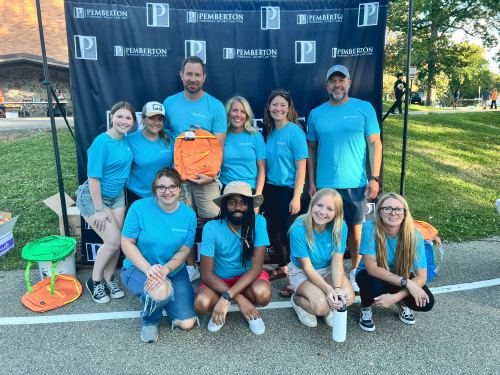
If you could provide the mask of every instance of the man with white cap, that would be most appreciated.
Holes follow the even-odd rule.
[[[270,302],[272,291],[268,275],[263,269],[264,257],[269,240],[266,228],[266,222],[263,216],[254,214],[254,209],[263,203],[263,195],[252,195],[252,188],[247,182],[234,181],[227,185],[222,196],[214,199],[214,203],[221,208],[219,215],[214,220],[207,223],[204,228],[201,251],[201,272],[202,282],[195,297],[194,308],[198,314],[213,313],[208,325],[208,330],[212,332],[218,331],[226,321],[226,316],[231,300],[235,301],[244,317],[248,321],[250,330],[255,334],[264,334],[265,326],[255,305],[265,306]]]
[[[351,81],[348,69],[342,65],[335,65],[328,70],[325,86],[330,97],[329,101],[312,110],[309,116],[307,137],[309,156],[308,162],[309,188],[310,198],[314,195],[317,190],[327,187],[336,189],[342,196],[344,207],[344,217],[348,227],[348,235],[347,242],[352,262],[352,268],[350,279],[355,292],[359,291],[354,275],[360,259],[358,252],[360,244],[362,223],[365,215],[367,199],[374,199],[379,191],[380,173],[382,154],[382,145],[380,137],[380,129],[373,106],[368,102],[348,97]],[[371,170],[371,179],[367,181],[366,166],[367,149]]]

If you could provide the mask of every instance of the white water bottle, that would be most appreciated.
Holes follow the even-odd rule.
[[[341,304],[341,309],[333,311],[333,320],[332,337],[334,341],[339,342],[344,342],[346,339],[347,317],[347,306],[343,304],[339,297],[339,301]]]

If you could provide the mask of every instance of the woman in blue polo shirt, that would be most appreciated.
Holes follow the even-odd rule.
[[[152,197],[137,200],[130,208],[126,218],[122,234],[122,249],[126,256],[121,273],[122,280],[129,291],[139,297],[144,309],[141,314],[143,326],[140,338],[145,342],[155,342],[158,338],[158,325],[165,309],[171,325],[186,329],[192,328],[196,322],[196,314],[194,310],[194,292],[185,266],[185,262],[194,243],[197,222],[195,212],[188,206],[178,201],[182,188],[182,181],[178,172],[170,167],[164,167],[157,172],[151,186]]]
[[[430,311],[434,304],[434,297],[425,284],[427,276],[427,265],[423,240],[421,234],[415,228],[407,202],[403,197],[395,193],[388,193],[379,200],[376,206],[375,219],[367,222],[363,226],[361,242],[359,253],[362,257],[356,272],[356,281],[360,289],[361,305],[359,324],[364,331],[374,331],[375,327],[370,306],[374,303],[380,308],[388,308],[394,304],[398,306],[400,320],[406,324],[416,324],[413,310],[420,311]]]
[[[253,193],[258,195],[262,194],[265,181],[266,163],[266,147],[262,136],[258,127],[252,126],[254,116],[251,107],[246,99],[238,95],[235,95],[226,102],[225,106],[228,125],[227,134],[224,146],[224,155],[220,173],[220,180],[223,185],[223,189],[229,183],[233,181],[240,181],[247,182],[252,188]],[[224,190],[220,192],[223,194]]]
[[[322,316],[325,323],[329,326],[333,327],[333,310],[341,307],[340,300],[347,305],[351,305],[354,300],[354,291],[348,278],[344,275],[343,258],[347,236],[347,226],[343,218],[343,205],[341,196],[336,190],[325,188],[320,190],[313,196],[306,214],[301,216],[295,221],[290,230],[291,260],[288,266],[288,278],[296,292],[291,298],[292,305],[300,321],[306,326],[313,327],[317,325],[316,316]]]
[[[271,92],[264,113],[264,124],[267,130],[266,151],[267,158],[266,177],[266,184],[264,190],[266,209],[265,215],[267,220],[269,236],[273,247],[278,255],[278,267],[269,274],[269,281],[287,276],[287,265],[289,261],[290,244],[288,238],[288,229],[295,219],[300,210],[300,201],[306,174],[306,163],[308,155],[306,136],[298,122],[298,115],[295,109],[289,91],[279,89]],[[286,286],[279,294],[284,297],[289,297],[294,293],[290,286]],[[275,237],[279,233],[280,241],[276,241]]]
[[[173,165],[173,155],[174,143],[164,129],[165,115],[165,110],[163,105],[158,102],[148,102],[143,106],[141,119],[145,128],[128,136],[127,140],[133,155],[133,163],[131,169],[129,178],[126,185],[127,205],[129,207],[137,200],[142,198],[151,197],[151,185],[156,173],[160,168]]]
[[[95,302],[100,303],[110,302],[110,298],[120,298],[125,295],[113,277],[120,254],[120,238],[126,210],[125,206],[124,187],[129,175],[133,157],[127,142],[125,135],[132,127],[136,121],[135,108],[127,102],[118,102],[112,108],[110,114],[110,129],[106,132],[97,136],[88,150],[88,164],[87,168],[88,180],[78,188],[77,197],[77,204],[84,219],[102,239],[103,245],[99,248],[95,260],[91,278],[87,281],[86,286]]]

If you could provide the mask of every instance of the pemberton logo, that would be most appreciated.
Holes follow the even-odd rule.
[[[167,49],[163,48],[139,47],[134,47],[114,46],[114,56],[124,57],[125,56],[153,57],[167,57]]]
[[[82,18],[105,19],[128,19],[128,11],[124,10],[108,9],[99,9],[87,8],[75,7],[73,13],[73,18]]]
[[[278,50],[276,49],[249,49],[227,48],[223,48],[223,59],[233,59],[237,58],[239,59],[241,58],[252,59],[273,58],[277,58]]]
[[[206,41],[192,40],[186,40],[185,43],[185,58],[189,57],[190,56],[196,56],[200,58],[203,62],[205,65],[206,61]]]
[[[267,7],[261,7],[261,29],[264,30],[280,29],[280,7],[265,6]]]
[[[188,11],[187,14],[187,23],[207,22],[228,23],[243,23],[243,14],[233,13],[204,12]]]
[[[97,253],[97,252],[102,245],[103,244],[87,243],[86,244],[86,248],[87,260],[90,261],[95,261]]]
[[[295,41],[295,64],[311,64],[316,63],[316,41]]]
[[[374,47],[360,47],[356,48],[332,48],[332,58],[350,57],[365,56],[373,55],[373,53]]]
[[[305,25],[306,24],[335,23],[335,22],[339,23],[343,21],[343,14],[337,13],[332,14],[297,14],[297,24]]]
[[[358,22],[358,27],[372,26],[376,26],[378,23],[379,2],[374,2],[372,3],[363,3],[359,5]]]
[[[169,3],[146,3],[147,17],[147,27],[169,27]]]
[[[75,53],[75,59],[97,60],[97,44],[95,36],[90,36],[74,35]]]

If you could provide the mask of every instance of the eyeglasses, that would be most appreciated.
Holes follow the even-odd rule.
[[[406,211],[406,209],[404,208],[383,207],[382,207],[378,209],[380,210],[378,211],[383,211],[384,213],[389,215],[392,214],[393,211],[395,211],[397,215],[404,215]]]
[[[162,194],[165,193],[168,189],[171,193],[175,193],[179,189],[179,185],[173,185],[169,186],[156,186],[157,191]]]
[[[278,93],[283,93],[287,95],[290,95],[290,91],[283,89],[273,89],[275,90],[271,90],[271,94]]]

